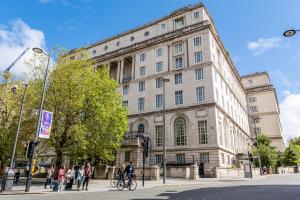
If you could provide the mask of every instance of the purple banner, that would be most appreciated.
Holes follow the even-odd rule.
[[[42,138],[49,138],[50,136],[51,129],[53,116],[53,113],[48,111],[43,110],[42,114],[42,118],[41,123],[39,137]]]

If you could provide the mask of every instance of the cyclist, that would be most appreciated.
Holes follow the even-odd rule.
[[[126,166],[125,171],[129,181],[128,182],[128,186],[130,186],[130,184],[131,184],[134,171],[134,168],[132,163],[134,162],[130,161],[128,165]]]

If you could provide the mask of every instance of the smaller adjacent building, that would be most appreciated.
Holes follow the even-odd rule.
[[[246,90],[248,106],[249,120],[250,129],[252,130],[252,136],[255,137],[255,127],[258,134],[261,133],[265,134],[271,138],[272,145],[277,148],[278,151],[283,151],[284,147],[284,141],[282,135],[282,129],[280,119],[280,111],[276,91],[270,80],[270,78],[267,72],[257,72],[252,74],[246,75],[241,77],[243,86]],[[254,125],[254,118],[256,119]]]

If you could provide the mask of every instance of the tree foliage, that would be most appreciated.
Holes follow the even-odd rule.
[[[299,162],[300,164],[300,137],[295,137],[289,141],[289,145],[288,146],[281,155],[280,158],[281,164],[285,166],[293,166],[298,164]]]

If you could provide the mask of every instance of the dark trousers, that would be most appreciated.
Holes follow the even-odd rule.
[[[65,190],[72,190],[73,182],[74,182],[74,178],[68,180],[67,181],[66,185]]]
[[[82,189],[84,189],[85,184],[86,186],[86,190],[88,188],[89,178],[89,176],[88,176],[84,177],[84,179]]]
[[[51,178],[47,178],[45,184],[45,188],[46,190],[48,183],[50,186],[51,189],[52,187],[51,182]]]

